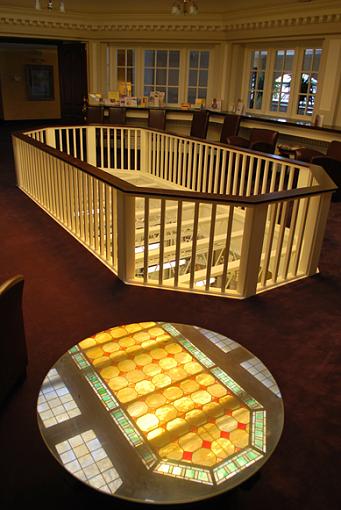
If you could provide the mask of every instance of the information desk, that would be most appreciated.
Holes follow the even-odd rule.
[[[61,357],[48,373],[42,385],[38,400],[38,421],[42,437],[52,454],[67,471],[90,487],[117,497],[138,502],[163,504],[192,502],[215,496],[236,486],[254,474],[268,460],[279,440],[283,426],[283,403],[277,384],[262,362],[239,344],[223,335],[195,326],[157,322],[145,322],[114,327],[81,341]]]

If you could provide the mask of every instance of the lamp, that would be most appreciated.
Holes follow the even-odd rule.
[[[182,2],[180,1],[175,1],[172,6],[171,9],[171,14],[176,15],[196,15],[198,12],[198,7],[195,1],[193,0],[182,0]]]
[[[59,3],[59,11],[63,13],[65,13],[65,7],[64,0],[60,0]],[[39,0],[35,0],[35,9],[38,10],[42,10],[41,1]],[[48,0],[47,3],[47,8],[50,12],[53,8],[53,0]]]

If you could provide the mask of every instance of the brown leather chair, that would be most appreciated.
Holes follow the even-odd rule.
[[[226,143],[227,138],[231,136],[237,136],[238,134],[240,123],[241,118],[240,115],[232,114],[226,114],[224,120],[223,125],[221,130],[220,139],[220,143]]]
[[[326,155],[320,151],[304,147],[300,148],[295,151],[295,159],[302,161],[308,162],[312,162],[313,158],[318,157],[327,157],[333,159],[337,161],[341,161],[341,142],[335,140],[331,142],[328,147]]]
[[[276,145],[279,133],[275,131],[266,129],[252,128],[250,135],[250,139],[248,140],[242,137],[236,136],[231,136],[227,138],[227,143],[238,147],[242,147],[257,151],[271,154],[275,154]]]
[[[190,135],[192,137],[205,139],[207,135],[209,119],[209,110],[198,110],[193,113],[191,124]]]
[[[333,201],[341,201],[341,159],[336,159],[326,156],[317,156],[313,157],[311,162],[316,165],[323,167],[330,177],[339,188],[333,193],[332,198]]]
[[[101,106],[88,106],[87,109],[86,119],[87,123],[92,123],[96,124],[97,123],[103,123],[103,107]]]
[[[2,403],[10,394],[14,390],[16,386],[26,375],[26,367],[28,362],[24,326],[22,307],[22,298],[24,282],[24,276],[18,275],[7,280],[0,285],[0,321],[1,325],[0,336],[0,356],[3,361],[0,373],[0,402]]]
[[[160,109],[149,109],[148,118],[148,127],[152,129],[162,130],[164,131],[166,127],[166,110]]]
[[[105,117],[106,121],[111,124],[123,125],[126,124],[126,108],[122,107],[109,107],[109,113],[108,117]]]

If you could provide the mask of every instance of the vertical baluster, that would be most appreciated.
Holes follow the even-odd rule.
[[[169,136],[165,135],[165,164],[164,171],[165,179],[169,181],[170,181],[169,172],[169,163],[170,151],[169,147],[170,143],[169,144],[170,140]]]
[[[160,231],[159,238],[160,242],[159,253],[159,285],[162,285],[163,279],[164,254],[164,250],[165,224],[165,204],[166,202],[164,198],[161,199],[160,221]]]
[[[72,128],[73,140],[73,155],[74,157],[79,159],[79,154],[77,148],[76,130],[76,128]],[[79,130],[77,127],[77,132],[79,132]]]
[[[178,287],[179,273],[179,264],[181,249],[181,241],[182,219],[182,201],[179,200],[178,203],[177,219],[176,230],[176,252],[175,257],[174,278],[174,287]]]
[[[197,169],[199,156],[198,153],[198,144],[195,142],[193,142],[192,149],[193,154],[192,165],[193,168],[192,173],[192,180],[190,185],[191,191],[195,191],[197,187],[198,175],[198,167]]]
[[[181,185],[182,183],[183,160],[184,149],[183,144],[184,146],[184,141],[180,139],[178,139],[179,144],[178,147],[178,159],[177,178],[176,183]]]
[[[269,163],[269,160],[265,160],[265,165],[264,170],[263,177],[262,181],[261,194],[263,194],[267,192],[268,184]],[[261,160],[264,161],[264,160],[265,159]]]
[[[118,169],[117,158],[117,128],[114,128],[113,131],[114,135],[113,133],[114,139],[113,139],[114,163],[114,169]]]
[[[207,191],[208,193],[212,193],[213,191],[213,175],[214,155],[214,148],[212,147],[207,146],[207,150],[209,155],[209,159],[208,163],[209,167],[207,181]]]
[[[261,160],[258,156],[257,161],[256,173],[254,189],[253,195],[258,195],[259,191],[260,183],[261,165]]]
[[[215,155],[215,160],[214,181],[213,193],[218,193],[219,191],[219,184],[222,171],[220,162],[221,160],[222,149],[218,147],[214,149]]]
[[[76,229],[75,224],[75,214],[74,193],[74,180],[73,176],[74,172],[74,167],[70,166],[69,165],[68,178],[69,195],[70,211],[70,224],[71,230],[74,234]]]
[[[203,178],[202,187],[200,191],[205,192],[207,192],[208,184],[208,159],[209,149],[208,145],[204,145],[203,143],[204,153],[204,157],[203,174]]]
[[[124,159],[125,141],[125,132],[124,128],[120,128],[120,134],[121,148],[120,152],[121,156],[121,169],[125,169]]]
[[[206,279],[205,288],[206,292],[208,292],[210,287],[210,281],[213,258],[214,237],[215,233],[216,211],[216,203],[212,203],[211,215],[210,228],[209,239],[209,243],[207,260],[206,275]]]
[[[111,243],[111,235],[110,228],[112,223],[111,220],[111,215],[110,194],[110,188],[108,184],[106,184],[105,187],[105,207],[106,217],[105,221],[106,227],[106,242],[105,244],[106,260],[109,264],[110,261],[111,249],[110,245]]]
[[[267,273],[268,273],[271,254],[274,234],[275,224],[277,209],[277,204],[272,204],[269,206],[270,212],[269,210],[268,214],[270,218],[267,235],[266,239],[265,250],[264,256],[263,263],[261,263],[261,285],[265,288],[267,277]],[[266,236],[266,231],[265,234]]]
[[[90,245],[89,226],[89,218],[90,210],[88,200],[88,175],[84,172],[82,172],[83,194],[83,198],[84,220],[84,240],[87,245]]]
[[[112,186],[111,191],[111,196],[112,214],[111,219],[112,217],[111,226],[111,231],[112,261],[112,265],[115,271],[117,272],[117,258],[116,229],[117,207],[117,202],[116,198],[117,196],[116,191]]]
[[[234,172],[233,169],[234,162],[236,158],[236,153],[233,151],[229,150],[228,155],[228,165],[226,183],[226,189],[225,193],[227,194],[231,194],[231,190],[233,175]]]
[[[94,245],[96,253],[99,253],[99,234],[100,236],[99,229],[99,200],[98,193],[99,181],[95,178],[93,182],[94,200]]]
[[[280,218],[280,226],[278,234],[276,249],[274,260],[272,276],[272,280],[275,284],[277,282],[279,267],[280,262],[282,253],[286,222],[288,201],[281,203],[279,209],[281,209]]]
[[[93,184],[94,180],[92,176],[88,174],[88,183],[87,187],[88,195],[88,202],[89,224],[89,246],[94,249],[94,209],[93,188]]]
[[[143,273],[144,283],[146,284],[148,283],[149,275],[148,271],[149,267],[149,212],[149,198],[145,196],[144,203],[144,269]]]
[[[243,159],[243,156],[240,152],[236,153],[234,169],[233,170],[233,179],[232,190],[232,194],[235,195],[238,193],[238,189],[240,164],[240,160],[241,156]]]
[[[138,133],[137,129],[135,129],[134,134],[134,170],[138,170]]]
[[[71,154],[70,145],[70,132],[69,128],[67,128],[63,131],[65,132],[66,142],[66,146],[67,154],[69,155]]]
[[[177,138],[175,139],[174,140],[174,159],[173,174],[173,178],[172,182],[174,183],[178,183],[177,177],[178,167],[178,163],[179,145],[179,139]]]
[[[283,279],[287,279],[291,255],[292,255],[292,249],[294,238],[296,227],[297,218],[299,202],[299,198],[293,201],[293,206],[291,215],[291,219],[290,223],[288,241],[287,239],[286,253],[284,259],[283,269],[282,270],[281,275]]]
[[[111,131],[110,128],[106,128],[107,146],[107,168],[110,169],[111,169],[111,160],[110,156],[111,150],[110,131]]]
[[[249,155],[248,157],[245,153],[243,156],[242,163],[241,175],[240,180],[239,191],[239,195],[243,195],[244,194],[245,182],[246,168],[247,162],[249,159]]]
[[[296,251],[293,262],[293,275],[297,275],[298,266],[300,258],[302,247],[304,234],[307,218],[307,213],[310,201],[310,196],[305,198],[301,199],[301,204],[302,208],[300,211],[300,222],[297,235],[296,247]]]
[[[131,167],[131,131],[129,130],[126,131],[127,135],[127,143],[128,161],[128,170],[129,170],[133,169]]]
[[[230,250],[233,220],[234,210],[234,206],[229,206],[229,211],[227,225],[226,235],[225,248],[222,277],[221,292],[224,293],[226,292],[227,279]]]
[[[249,164],[247,176],[246,196],[250,196],[251,195],[252,181],[253,183],[254,168],[255,160],[254,156],[250,156],[249,159]]]
[[[104,250],[104,246],[105,226],[104,228],[105,222],[105,213],[104,192],[104,183],[100,181],[99,184],[99,210],[100,232],[100,254],[103,259],[105,255]]]
[[[199,213],[200,202],[195,202],[194,209],[194,218],[193,227],[192,246],[191,261],[190,276],[190,289],[193,289],[195,280],[196,255],[198,236]]]
[[[165,155],[165,142],[164,135],[159,134],[160,140],[160,145],[159,149],[160,157],[159,170],[159,174],[161,178],[165,179],[165,165],[164,161]]]

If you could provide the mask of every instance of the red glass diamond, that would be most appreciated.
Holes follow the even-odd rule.
[[[192,457],[193,453],[191,452],[184,451],[183,454],[183,459],[186,460],[192,460]]]

